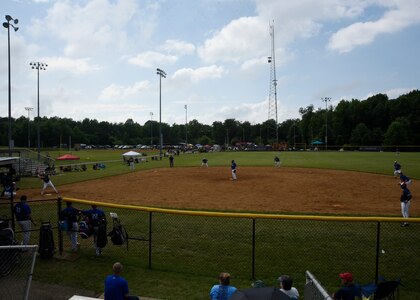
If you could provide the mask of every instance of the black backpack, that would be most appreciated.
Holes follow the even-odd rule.
[[[107,233],[106,224],[102,223],[101,222],[98,226],[97,238],[96,245],[97,243],[97,247],[104,248],[107,244],[108,241],[107,237]]]
[[[45,222],[41,224],[39,236],[39,241],[38,254],[39,252],[41,258],[49,258],[53,257],[54,251],[54,243],[52,227],[50,222]]]
[[[127,251],[128,249],[128,236],[127,232],[123,226],[118,218],[113,218],[113,227],[112,231],[108,234],[111,238],[112,243],[115,245],[120,245],[127,244]]]

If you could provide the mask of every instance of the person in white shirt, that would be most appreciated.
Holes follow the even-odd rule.
[[[293,285],[293,281],[291,277],[287,275],[283,275],[278,278],[280,287],[280,291],[281,291],[287,295],[292,299],[294,300],[298,300],[299,298],[299,294],[298,290],[294,287],[291,285]]]

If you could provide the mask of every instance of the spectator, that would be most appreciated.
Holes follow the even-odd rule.
[[[60,221],[62,221],[66,222],[67,226],[67,234],[71,242],[72,251],[77,252],[79,248],[79,243],[77,242],[78,234],[78,223],[81,211],[77,209],[72,206],[72,202],[66,202],[66,206],[68,206],[63,210],[61,211],[60,216]]]
[[[280,291],[281,291],[287,295],[292,299],[295,300],[299,299],[299,295],[298,291],[295,287],[291,286],[293,285],[293,281],[291,277],[287,275],[283,275],[278,278],[280,287]]]
[[[27,195],[22,195],[20,198],[20,202],[15,205],[14,208],[14,214],[15,212],[16,219],[23,232],[23,237],[22,244],[24,245],[28,245],[30,237],[31,231],[31,224],[36,225],[31,216],[31,211],[30,206],[26,203],[27,199]]]
[[[225,300],[229,299],[236,290],[237,290],[236,287],[230,285],[230,281],[231,275],[228,273],[221,272],[219,276],[219,284],[213,286],[210,291],[210,299],[213,300]]]
[[[113,264],[113,274],[106,277],[105,281],[104,300],[137,300],[140,298],[136,296],[130,296],[129,294],[128,283],[121,275],[123,268],[122,264],[118,262]]]
[[[334,294],[332,296],[334,300],[354,300],[356,296],[357,297],[361,297],[361,292],[360,287],[353,282],[353,277],[351,273],[347,272],[338,275],[341,278],[343,286]]]
[[[91,205],[92,209],[82,211],[82,214],[89,218],[89,225],[93,228],[94,244],[96,251],[96,255],[98,256],[102,254],[102,247],[98,246],[98,239],[99,233],[104,234],[106,239],[106,225],[107,223],[106,216],[103,210],[99,209],[98,209],[96,205]],[[100,231],[100,227],[102,227],[101,229]]]

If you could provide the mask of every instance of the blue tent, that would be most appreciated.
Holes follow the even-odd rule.
[[[314,142],[313,140],[311,144],[314,145],[320,145],[324,144],[324,143],[318,140],[315,140]]]

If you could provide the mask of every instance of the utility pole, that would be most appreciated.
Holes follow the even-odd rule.
[[[30,111],[34,110],[33,109],[33,107],[25,107],[25,110],[28,111],[28,148],[30,148]]]
[[[268,120],[272,119],[275,120],[276,141],[276,145],[278,145],[278,123],[277,100],[277,83],[276,74],[275,57],[274,34],[274,19],[271,25],[270,23],[271,48],[271,56],[268,57],[268,63],[270,63],[270,74],[269,97],[269,103]]]
[[[324,102],[325,102],[326,106],[326,132],[325,136],[326,152],[328,149],[328,102],[332,101],[330,97],[324,97],[320,99]]]

